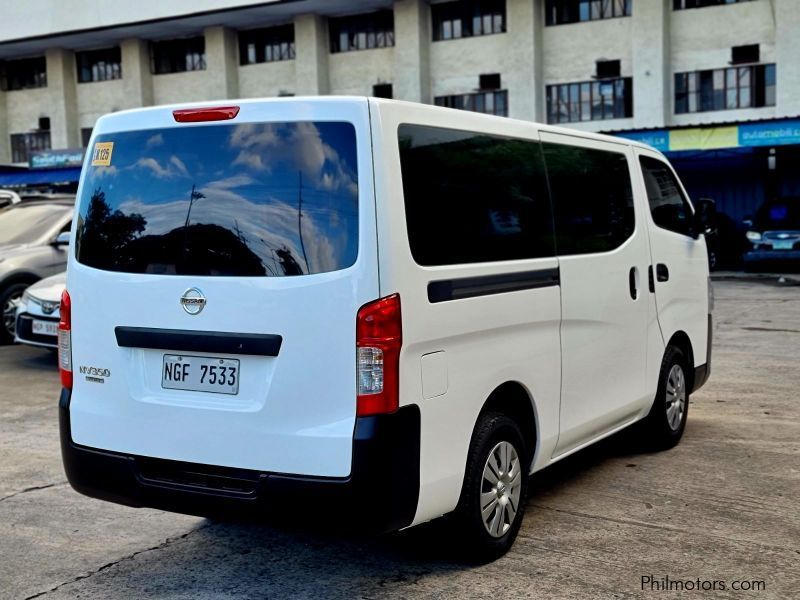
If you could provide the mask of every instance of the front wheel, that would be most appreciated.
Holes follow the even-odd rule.
[[[481,416],[472,438],[461,495],[454,516],[453,531],[468,560],[482,562],[498,558],[507,552],[517,536],[525,509],[528,480],[528,453],[520,430],[516,423],[505,415],[497,413],[489,413]]]

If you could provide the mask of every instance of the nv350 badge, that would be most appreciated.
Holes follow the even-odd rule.
[[[203,311],[206,304],[206,299],[199,289],[194,287],[186,290],[180,298],[180,303],[186,312],[191,315],[196,315]]]

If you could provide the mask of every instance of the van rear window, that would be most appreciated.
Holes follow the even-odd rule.
[[[75,244],[77,259],[83,264],[100,269],[132,273],[220,276],[290,276],[328,272],[347,268],[356,262],[358,247],[358,184],[355,128],[348,122],[288,122],[190,126],[99,135],[95,140],[79,200],[77,234]]]

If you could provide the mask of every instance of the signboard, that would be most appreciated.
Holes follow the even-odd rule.
[[[662,152],[671,152],[689,150],[711,150],[741,147],[772,146],[800,144],[800,119],[747,123],[714,127],[700,127],[670,130],[665,129],[633,132],[619,132],[617,136],[645,143]]]
[[[30,156],[30,168],[34,169],[51,168],[78,167],[82,166],[84,149],[63,149],[59,150],[47,150],[35,152]]]

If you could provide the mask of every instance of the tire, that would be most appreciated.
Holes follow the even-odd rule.
[[[689,385],[687,361],[682,351],[673,346],[669,346],[665,352],[659,376],[658,387],[654,403],[648,415],[642,423],[641,432],[643,442],[650,448],[654,450],[667,450],[678,444],[684,432],[688,415],[690,390]]]
[[[464,481],[459,501],[451,522],[454,539],[458,544],[458,551],[467,561],[481,563],[495,560],[507,552],[516,538],[524,515],[528,484],[529,453],[518,425],[511,419],[501,413],[488,413],[481,415],[473,433],[468,456]],[[491,483],[485,475],[497,481],[496,472],[500,470],[500,487]],[[488,516],[484,522],[484,507]],[[503,465],[511,465],[504,472]]]
[[[2,310],[3,321],[0,325],[0,345],[7,345],[14,342],[14,334],[16,326],[16,305],[21,298],[24,291],[31,284],[25,283],[12,283],[0,291],[0,310]]]

